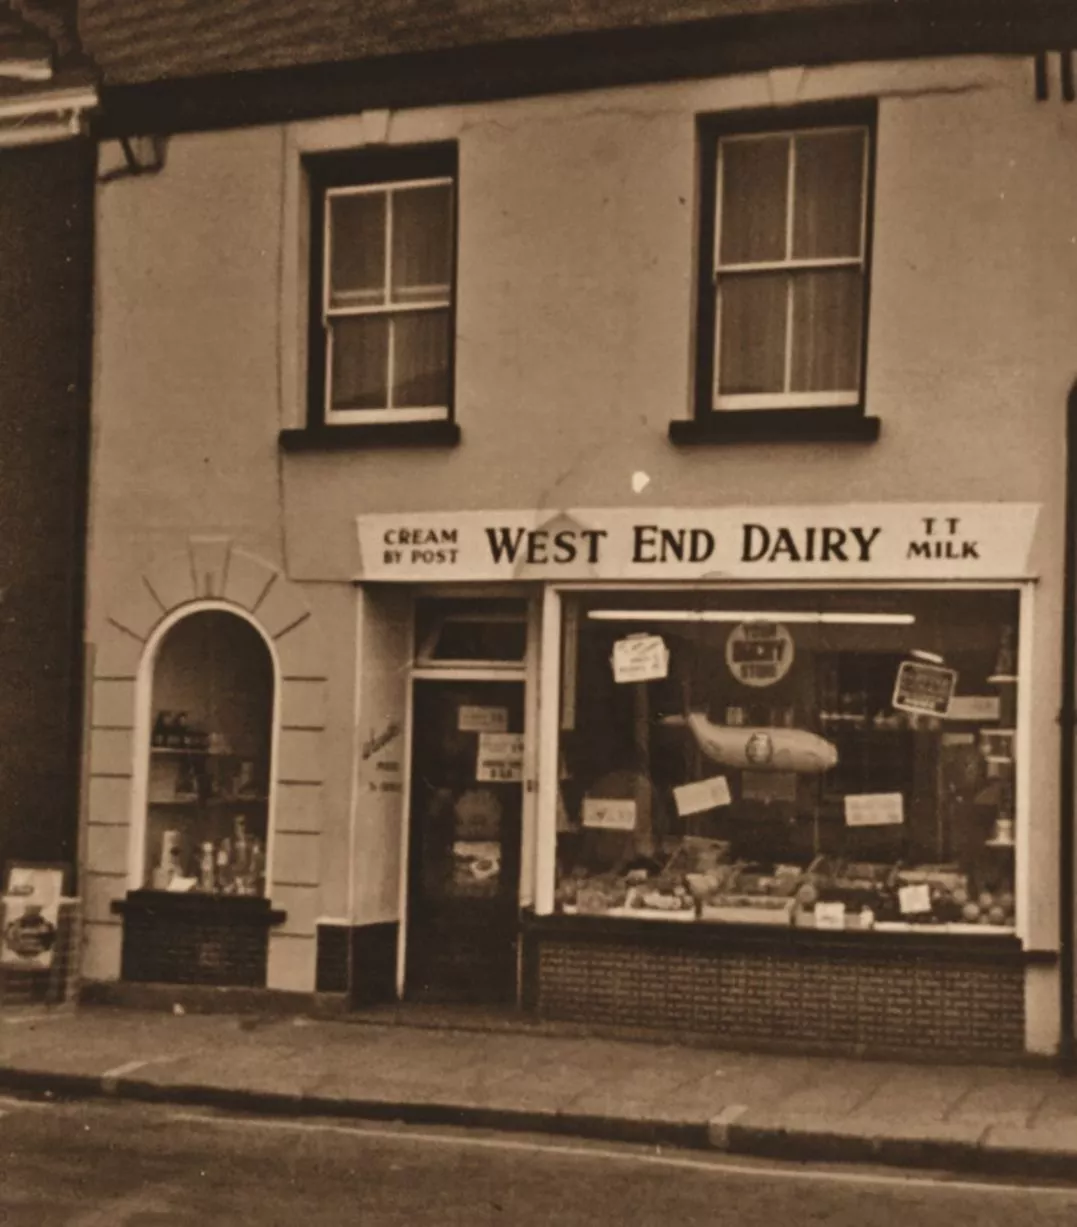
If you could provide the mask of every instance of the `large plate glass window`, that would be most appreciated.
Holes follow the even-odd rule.
[[[1014,852],[1020,813],[1015,764],[1019,593],[1000,590],[586,594],[565,597],[560,725],[556,902],[562,912],[694,922],[733,922],[872,931],[902,930],[976,935],[1011,932],[1015,924]]]
[[[856,406],[861,398],[868,259],[869,174],[872,130],[864,123],[721,134],[712,149],[714,184],[714,240],[709,257],[712,279],[703,319],[714,328],[708,408],[714,409],[784,409]]]

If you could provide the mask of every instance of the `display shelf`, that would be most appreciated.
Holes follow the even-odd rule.
[[[238,805],[247,805],[254,806],[267,804],[269,798],[261,794],[260,796],[226,797],[215,797],[204,799],[198,797],[178,798],[149,799],[148,804],[153,807],[183,807],[196,806],[208,808],[223,808]]]
[[[213,750],[208,748],[193,747],[151,746],[150,750],[151,756],[186,756],[209,757],[247,757],[232,751]]]

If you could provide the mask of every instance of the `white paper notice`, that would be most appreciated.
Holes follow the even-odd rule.
[[[716,807],[730,805],[732,800],[726,776],[718,776],[674,788],[673,793],[678,814],[683,816],[709,810]]]
[[[931,906],[930,890],[926,882],[899,887],[898,893],[899,909],[902,914],[920,914],[930,912]]]
[[[480,733],[476,769],[476,780],[482,782],[521,782],[523,777],[524,738],[522,734],[506,733]]]
[[[1000,717],[1001,702],[999,696],[985,695],[956,695],[951,699],[949,707],[945,714],[947,719],[972,722],[980,722],[997,721]]]
[[[585,827],[615,830],[634,830],[637,816],[636,803],[634,799],[600,798],[585,798],[582,805],[582,822]]]
[[[847,827],[864,827],[902,824],[904,820],[903,805],[903,795],[898,793],[848,795],[844,798],[845,820]]]
[[[494,733],[505,733],[508,728],[508,709],[501,707],[462,705],[458,709],[458,731],[465,732]]]
[[[614,681],[618,683],[629,683],[663,679],[668,675],[669,651],[661,637],[656,635],[639,634],[616,641],[613,646],[612,661]]]
[[[845,926],[845,905],[840,902],[817,902],[814,909],[815,925],[816,929],[843,930]]]

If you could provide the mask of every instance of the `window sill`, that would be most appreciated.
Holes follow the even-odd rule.
[[[880,431],[880,418],[867,416],[857,407],[837,407],[810,409],[727,410],[714,411],[703,417],[669,422],[669,439],[675,444],[717,444],[747,442],[872,442],[878,439]]]
[[[368,424],[329,426],[322,424],[312,427],[282,430],[279,435],[280,448],[286,452],[355,450],[380,447],[436,447],[457,445],[460,440],[460,427],[448,419],[410,422],[372,422]]]

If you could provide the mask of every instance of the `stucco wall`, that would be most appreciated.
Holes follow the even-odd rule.
[[[650,506],[861,501],[1035,501],[1045,504],[1034,556],[1039,575],[1033,654],[1034,827],[1030,943],[1054,944],[1058,676],[1063,408],[1074,373],[1072,322],[1077,314],[1076,108],[1034,101],[1031,62],[1016,59],[856,66],[682,84],[173,138],[160,176],[112,183],[99,193],[97,380],[89,628],[99,637],[123,578],[198,532],[222,532],[301,582],[316,616],[324,599],[333,645],[354,653],[354,630],[324,583],[346,584],[356,573],[355,517],[359,512],[494,507]],[[669,420],[691,414],[698,112],[856,96],[880,98],[866,407],[883,421],[875,444],[675,448],[666,438]],[[456,449],[389,449],[281,456],[276,432],[304,421],[305,213],[299,158],[303,149],[352,147],[376,136],[397,143],[455,138],[461,151],[456,413],[464,438]],[[350,730],[337,738],[326,766],[335,848],[347,847]],[[354,669],[331,670],[328,703],[334,719],[350,720]],[[323,911],[333,912],[346,887],[323,844],[330,881]],[[639,495],[629,482],[641,469],[651,480]]]

